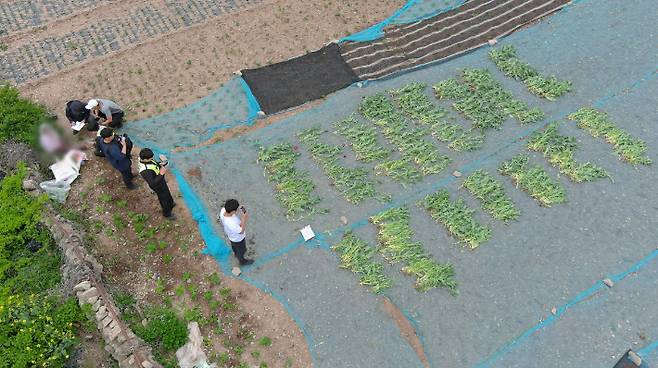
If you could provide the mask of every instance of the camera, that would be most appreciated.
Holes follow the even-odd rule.
[[[246,208],[243,206],[241,206],[239,207],[243,214],[246,214]]]

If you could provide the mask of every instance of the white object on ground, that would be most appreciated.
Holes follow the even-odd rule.
[[[79,131],[84,127],[85,123],[84,121],[80,121],[76,122],[75,121],[72,125],[71,123],[71,128],[76,131]]]
[[[308,225],[303,228],[300,231],[305,241],[307,241],[314,238],[315,236],[315,235],[310,225]]]
[[[60,203],[64,203],[71,188],[71,183],[79,176],[79,172],[82,161],[86,159],[86,155],[84,152],[77,150],[70,150],[64,157],[63,159],[50,166],[50,168],[56,178],[53,180],[42,182],[39,186],[48,194],[50,198]]]
[[[176,351],[176,357],[178,360],[178,364],[180,368],[196,368],[200,367],[209,368],[217,368],[217,364],[208,364],[207,357],[202,348],[203,339],[197,322],[193,321],[188,324],[188,342]]]

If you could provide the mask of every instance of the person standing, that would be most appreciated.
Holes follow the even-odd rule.
[[[117,129],[121,127],[123,122],[124,114],[123,108],[113,101],[106,99],[90,99],[85,107],[85,108],[90,111],[92,115],[98,119],[104,119],[103,125]]]
[[[128,140],[125,135],[120,137],[115,136],[111,128],[104,128],[101,133],[100,149],[112,166],[121,173],[124,183],[128,189],[135,189],[136,187],[132,181],[134,176],[131,169],[131,165],[130,154],[128,150]]]
[[[140,151],[139,156],[140,160],[138,164],[140,174],[157,196],[162,209],[162,213],[164,217],[171,220],[175,220],[175,217],[172,213],[175,204],[165,179],[165,175],[167,171],[167,162],[163,160],[161,155],[161,162],[154,161],[154,154],[152,150],[148,148],[145,148]]]
[[[246,224],[249,216],[244,206],[241,206],[237,200],[233,199],[229,199],[225,203],[224,207],[220,210],[219,219],[223,226],[226,235],[231,243],[232,249],[236,257],[239,261],[241,265],[248,265],[253,263],[253,260],[245,258],[244,256],[246,252],[246,231]]]

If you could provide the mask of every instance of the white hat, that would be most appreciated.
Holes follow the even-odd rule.
[[[95,99],[90,99],[85,107],[88,110],[90,110],[94,108],[99,104],[97,100]]]

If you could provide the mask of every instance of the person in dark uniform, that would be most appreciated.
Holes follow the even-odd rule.
[[[73,100],[66,103],[65,114],[71,125],[77,122],[84,121],[86,124],[86,129],[89,131],[96,131],[100,128],[97,119],[90,112],[86,107],[86,103],[78,100]],[[78,131],[74,131],[74,135],[78,133]]]
[[[103,128],[100,134],[101,138],[100,145],[100,149],[106,158],[116,170],[120,172],[127,188],[132,189],[137,188],[133,182],[133,174],[131,168],[131,164],[129,144],[129,140],[125,134],[120,137],[115,136],[111,128]]]
[[[140,160],[138,165],[140,174],[147,183],[150,188],[155,192],[157,196],[162,209],[162,213],[165,218],[173,220],[176,218],[172,213],[175,204],[165,179],[167,161],[163,160],[163,156],[161,156],[161,162],[154,161],[154,154],[152,150],[148,148],[145,148],[140,151],[139,156]]]

